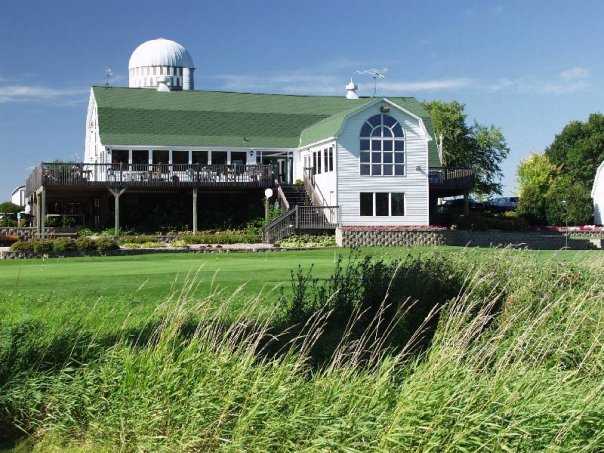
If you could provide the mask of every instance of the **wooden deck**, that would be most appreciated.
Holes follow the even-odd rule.
[[[42,187],[109,187],[150,189],[173,188],[263,188],[272,186],[274,181],[274,168],[270,165],[211,165],[189,164],[100,164],[78,163],[42,163],[36,167],[28,178],[26,184],[26,196],[30,195]]]
[[[459,168],[429,168],[429,181],[430,193],[432,196],[443,197],[461,195],[465,193],[471,192],[474,185],[474,174],[471,169]]]

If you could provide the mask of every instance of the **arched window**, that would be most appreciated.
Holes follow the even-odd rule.
[[[371,176],[403,176],[405,173],[404,166],[405,162],[404,143],[404,134],[403,129],[399,122],[391,116],[383,114],[379,114],[373,116],[367,120],[361,128],[360,137],[360,175]]]

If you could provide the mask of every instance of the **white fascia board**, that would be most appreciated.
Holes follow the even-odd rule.
[[[429,141],[433,139],[426,129],[423,119],[410,111],[399,105],[387,98],[384,98],[384,102],[385,102],[414,118],[418,121],[424,133],[428,140]]]
[[[306,145],[301,145],[301,134],[299,141],[299,147],[300,149],[312,146],[315,146],[326,141],[332,140],[336,140],[340,135],[343,128],[344,124],[351,116],[360,112],[374,105],[378,102],[381,102],[382,98],[377,98],[374,100],[370,101],[345,115],[342,124],[334,136],[319,140],[319,141]],[[305,130],[309,128],[315,126],[313,125],[304,129],[301,133]]]
[[[337,136],[332,136],[306,145],[302,146],[296,149],[301,150],[306,150],[306,149],[321,145],[327,142],[335,142],[337,138]]]
[[[190,151],[247,151],[251,150],[256,151],[281,151],[286,152],[299,150],[299,148],[280,148],[258,147],[235,147],[231,146],[227,147],[223,146],[213,146],[173,145],[175,146],[167,145],[137,145],[115,144],[104,144],[106,149],[121,149],[144,150],[159,150]]]
[[[422,118],[413,113],[388,99],[389,98],[375,98],[375,100],[369,102],[361,106],[357,109],[347,114],[342,122],[342,124],[335,137],[337,139],[340,135],[344,126],[345,122],[351,117],[379,103],[384,102],[408,115],[417,120],[429,142],[432,138],[428,132],[422,119]]]
[[[340,127],[333,138],[334,140],[339,138],[346,123],[349,119],[351,117],[362,112],[367,109],[385,100],[385,98],[375,98],[375,99],[361,106],[345,115]]]

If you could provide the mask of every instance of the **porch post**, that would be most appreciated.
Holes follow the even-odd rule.
[[[36,232],[39,236],[40,232],[40,221],[39,198],[37,190],[32,196],[32,212],[34,213],[35,217],[35,222],[34,227],[35,225]]]
[[[193,188],[192,199],[192,212],[193,210],[192,229],[194,234],[197,233],[198,229],[198,219],[197,206],[198,190],[197,188]]]
[[[469,208],[469,195],[466,191],[464,194],[464,214],[465,216],[469,216],[470,209]]]
[[[46,200],[45,189],[42,185],[38,198],[39,208],[40,225],[39,230],[39,234],[42,238],[46,237],[45,231],[46,209]]]
[[[118,190],[110,189],[109,190],[114,197],[114,233],[115,237],[119,236],[120,224],[120,219],[119,208],[120,210],[119,200],[121,196],[126,190],[126,187]]]

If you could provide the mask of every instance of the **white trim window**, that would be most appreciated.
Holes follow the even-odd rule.
[[[360,176],[404,176],[405,172],[405,139],[403,129],[401,125],[396,119],[389,115],[383,114],[379,114],[371,117],[363,124],[360,134]]]
[[[400,192],[361,192],[359,195],[359,202],[360,216],[378,216],[382,217],[391,216],[405,216],[405,194]]]

